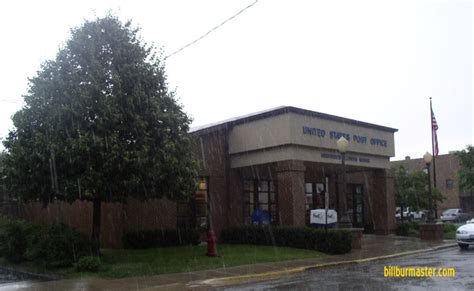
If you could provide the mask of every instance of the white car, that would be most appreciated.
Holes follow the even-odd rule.
[[[474,245],[474,219],[470,219],[466,224],[459,227],[456,232],[456,239],[459,246],[462,250],[468,249],[469,245]]]
[[[442,221],[443,222],[464,222],[471,219],[470,215],[463,213],[462,209],[448,209],[444,211],[440,217]]]
[[[426,211],[411,211],[413,210],[409,207],[405,207],[403,212],[403,216],[405,220],[420,220],[424,221],[425,220],[427,216],[425,212]],[[401,218],[400,207],[397,207],[395,217],[398,222]]]

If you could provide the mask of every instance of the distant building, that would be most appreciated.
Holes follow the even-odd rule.
[[[460,169],[460,165],[459,160],[454,153],[448,153],[450,154],[440,155],[435,158],[436,170],[436,186],[444,196],[447,199],[439,205],[437,211],[438,217],[445,209],[454,208],[461,208],[465,212],[474,212],[474,200],[471,193],[462,192],[459,190],[458,179],[458,172]],[[391,162],[392,166],[398,167],[403,165],[408,171],[422,170],[426,168],[425,162],[422,158],[412,159],[406,156],[405,160],[395,161]]]

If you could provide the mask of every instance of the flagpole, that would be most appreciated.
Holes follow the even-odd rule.
[[[433,118],[432,101],[432,97],[430,97],[430,122],[431,126],[432,144],[432,148],[433,162],[432,160],[433,168],[433,179],[435,189],[436,187],[436,174],[435,157],[437,156],[435,152],[435,148],[434,142],[435,144],[434,137],[435,139],[434,133],[435,135],[434,131],[435,131],[433,127]]]
[[[433,160],[432,158],[433,172],[433,184],[435,189],[437,187],[436,178],[436,164],[435,160],[438,153],[435,154],[435,144],[434,146],[435,140],[435,130],[433,127],[433,116],[432,101],[432,97],[430,97],[430,121],[432,140],[432,152]],[[435,219],[437,216],[437,207],[435,207]]]

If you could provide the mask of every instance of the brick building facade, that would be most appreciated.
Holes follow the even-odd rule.
[[[213,225],[217,234],[225,227],[252,223],[252,217],[257,209],[268,213],[271,224],[286,225],[305,225],[309,223],[309,210],[316,208],[324,208],[324,192],[329,193],[329,207],[340,211],[339,195],[345,195],[351,220],[354,226],[366,228],[380,234],[392,233],[395,228],[395,205],[392,173],[390,169],[390,157],[394,157],[394,137],[395,129],[292,107],[281,107],[195,129],[191,132],[196,138],[196,156],[200,163],[199,178],[199,189],[190,201],[173,202],[166,200],[154,200],[144,201],[130,200],[125,204],[103,203],[101,237],[103,246],[120,248],[122,235],[125,231],[137,229],[159,229],[195,226],[205,232],[211,209]],[[30,203],[19,210],[21,216],[38,222],[51,223],[61,214],[65,222],[86,233],[90,233],[92,214],[92,203],[76,201],[72,204],[62,203],[53,203],[44,208],[38,203]],[[346,157],[347,189],[343,189],[341,158],[335,142],[343,135],[350,141]]]
[[[102,246],[112,248],[120,248],[122,245],[122,236],[124,232],[135,230],[172,229],[176,228],[176,203],[166,199],[154,199],[144,202],[130,198],[126,203],[102,203],[101,216],[101,232],[100,237]],[[92,202],[82,201],[77,200],[73,203],[61,202],[50,203],[45,208],[41,202],[36,202],[20,205],[17,212],[19,216],[27,220],[43,224],[50,224],[62,220],[66,224],[75,228],[79,231],[90,236],[92,229],[92,211],[93,207]]]
[[[460,169],[460,165],[458,157],[453,153],[436,156],[435,158],[436,168],[436,186],[446,199],[438,206],[437,213],[439,217],[443,211],[450,208],[460,208],[464,211],[474,213],[474,201],[472,193],[466,193],[459,190],[458,181],[458,172]],[[407,156],[405,160],[397,161],[393,161],[392,164],[395,167],[404,166],[408,171],[423,170],[426,168],[423,158],[413,159]],[[432,182],[434,186],[433,179]]]
[[[337,150],[336,142],[342,134],[350,141],[346,161],[347,180],[345,193],[348,204],[348,212],[354,226],[369,228],[377,233],[391,233],[395,228],[395,206],[393,190],[393,176],[390,170],[390,157],[394,155],[394,129],[293,107],[281,107],[270,110],[195,129],[193,133],[197,139],[196,153],[201,166],[200,175],[207,178],[213,221],[217,232],[224,227],[252,223],[252,215],[257,209],[268,211],[272,224],[289,225],[302,225],[309,224],[309,210],[316,208],[324,208],[324,191],[329,193],[329,206],[339,212],[338,195],[343,195],[341,156]]]

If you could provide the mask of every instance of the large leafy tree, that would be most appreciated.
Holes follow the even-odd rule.
[[[93,201],[93,218],[92,237],[99,247],[101,202],[106,201],[124,201],[131,196],[144,199],[167,197],[173,199],[185,198],[194,191],[197,165],[193,155],[192,140],[188,133],[190,120],[177,102],[174,92],[168,89],[163,64],[154,52],[154,48],[145,44],[138,35],[138,29],[132,28],[130,21],[124,24],[113,15],[87,22],[72,30],[70,38],[54,59],[43,64],[36,76],[30,79],[28,93],[24,97],[26,105],[13,116],[14,128],[3,143],[6,149],[5,172],[8,191],[25,200],[40,199],[46,204],[54,198],[69,201],[81,199]]]
[[[456,153],[459,159],[461,167],[458,172],[459,186],[460,190],[464,192],[470,192],[472,197],[474,190],[474,148],[471,144],[465,149]]]
[[[4,174],[4,162],[6,154],[4,151],[0,152],[0,203],[7,198],[6,195],[5,183],[3,182],[5,178]]]
[[[411,177],[407,170],[402,166],[398,167],[400,168],[395,169],[395,179],[394,183],[395,189],[395,199],[396,205],[401,208],[401,220],[403,221],[404,217],[403,216],[404,210],[405,208],[415,204],[415,193],[413,190]]]
[[[473,198],[474,192],[474,148],[472,145],[468,145],[465,149],[456,153],[456,154],[459,159],[461,167],[458,172],[459,190],[466,193],[470,193],[471,198],[471,202],[474,203],[474,196]],[[474,205],[470,206],[474,208]]]
[[[403,166],[399,166],[398,168],[395,168],[395,197],[396,205],[401,208],[401,220],[403,220],[403,211],[407,206],[414,210],[429,209],[429,193],[427,187],[427,180],[428,178],[426,173],[421,170],[410,172]],[[443,201],[445,199],[442,194],[438,189],[434,188],[432,190],[432,195],[433,209],[436,209],[436,205]]]

